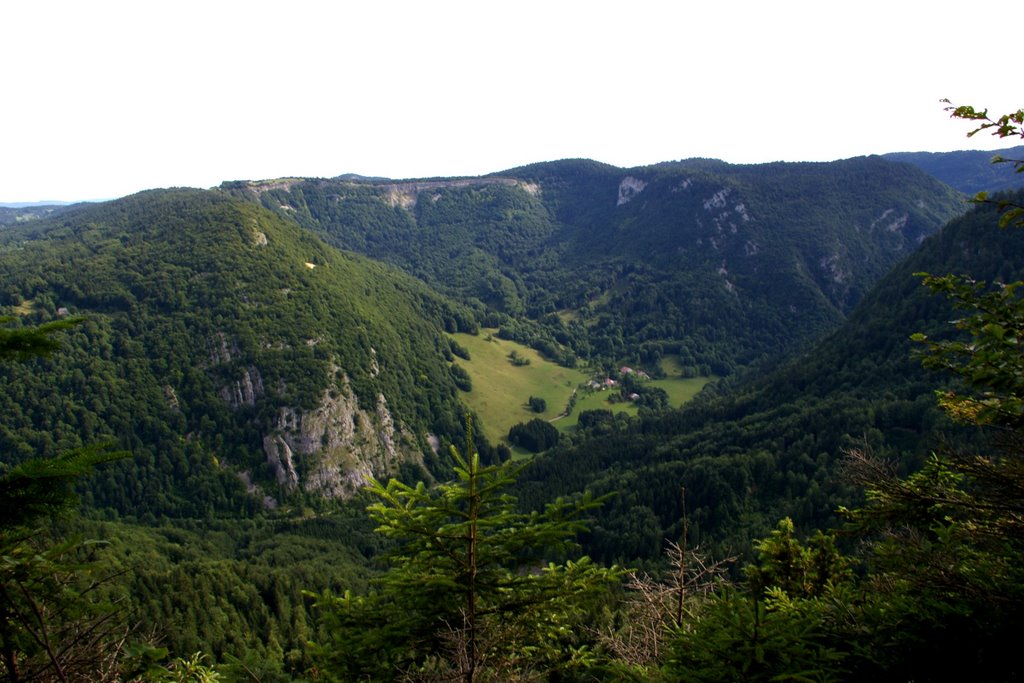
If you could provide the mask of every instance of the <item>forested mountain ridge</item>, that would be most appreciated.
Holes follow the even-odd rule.
[[[0,228],[46,217],[56,214],[67,209],[69,205],[61,204],[29,204],[25,205],[0,205]]]
[[[893,161],[909,163],[962,192],[973,195],[981,191],[991,192],[1016,189],[1024,186],[1024,176],[1015,172],[1013,165],[1005,163],[992,164],[992,159],[997,156],[1009,159],[1024,159],[1024,146],[1017,146],[997,151],[968,150],[942,153],[924,152],[909,152],[889,153],[882,156]]]
[[[711,160],[691,160],[625,170],[583,159],[541,163],[475,179],[369,182],[347,179],[225,183],[223,190],[253,199],[319,233],[332,244],[396,264],[436,288],[475,307],[482,319],[564,363],[580,357],[610,362],[629,361],[654,365],[662,355],[679,354],[682,365],[694,371],[725,373],[763,357],[776,357],[835,327],[875,280],[964,207],[959,194],[910,166],[871,157],[829,163],[735,166]]]
[[[724,555],[749,550],[751,541],[767,534],[774,520],[790,516],[804,530],[839,524],[834,511],[857,502],[860,493],[844,480],[839,464],[846,449],[864,446],[889,459],[903,472],[915,471],[932,450],[949,438],[970,438],[941,417],[934,394],[949,378],[922,368],[909,335],[919,331],[934,336],[948,335],[952,313],[947,302],[921,286],[920,272],[967,274],[978,280],[1010,282],[1024,277],[1024,246],[1016,233],[996,228],[998,217],[994,206],[979,206],[931,237],[880,281],[837,331],[767,375],[741,381],[678,411],[631,420],[611,419],[610,415],[586,421],[593,425],[584,437],[535,459],[521,486],[521,497],[534,503],[577,490],[616,494],[599,514],[587,548],[603,560],[658,557],[664,540],[680,538],[684,511],[679,489],[686,489],[689,540]]]
[[[2,412],[0,443],[5,459],[52,454],[85,443],[109,439],[132,452],[132,459],[105,469],[90,486],[90,501],[121,513],[184,516],[252,508],[292,494],[349,497],[370,475],[424,477],[445,467],[434,455],[436,447],[462,434],[460,402],[448,369],[451,356],[445,331],[472,330],[472,315],[398,271],[353,255],[343,255],[312,235],[256,206],[207,190],[149,191],[112,202],[77,207],[0,233],[0,298],[7,311],[30,323],[69,317],[85,320],[64,334],[62,354],[0,369]]]

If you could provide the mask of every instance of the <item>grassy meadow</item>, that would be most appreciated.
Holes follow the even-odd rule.
[[[504,440],[511,425],[538,417],[551,421],[563,432],[576,426],[578,413],[584,410],[604,409],[631,414],[638,412],[636,406],[628,402],[610,403],[612,391],[591,392],[581,387],[595,376],[588,368],[568,369],[546,360],[537,351],[518,343],[497,338],[494,330],[482,330],[478,336],[460,333],[451,336],[469,351],[471,360],[455,359],[467,371],[472,381],[472,391],[462,395],[465,403],[479,415],[483,432],[493,444]],[[651,380],[651,384],[666,390],[671,406],[678,406],[690,400],[711,378],[681,378],[670,359],[664,359],[661,367],[671,376],[665,379]],[[548,406],[543,413],[534,413],[527,403],[531,396],[543,398]],[[578,394],[572,416],[560,418],[574,392]],[[512,351],[530,362],[526,365],[515,365],[508,358]]]
[[[564,368],[542,358],[537,351],[515,342],[501,339],[493,335],[494,330],[482,330],[478,336],[460,333],[451,336],[470,352],[471,360],[456,359],[457,363],[466,369],[472,380],[473,391],[463,395],[463,401],[479,415],[485,435],[493,444],[503,439],[512,425],[538,417],[549,421],[563,412],[574,389],[588,380],[588,375],[584,370]],[[543,398],[547,404],[546,412],[538,414],[532,411],[527,403],[530,396]],[[507,358],[512,351],[531,362],[527,365],[516,366]]]

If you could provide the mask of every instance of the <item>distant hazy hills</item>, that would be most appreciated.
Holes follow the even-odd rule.
[[[65,210],[69,204],[58,202],[50,203],[20,203],[0,205],[0,227],[43,218]]]

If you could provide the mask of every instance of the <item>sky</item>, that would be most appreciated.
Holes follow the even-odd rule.
[[[397,178],[482,175],[540,161],[584,157],[626,168],[691,157],[714,157],[733,163],[824,161],[875,153],[1000,148],[1011,144],[982,134],[968,140],[969,123],[950,120],[941,98],[1003,114],[1024,106],[1024,93],[1017,92],[1019,56],[1003,18],[948,0],[829,1],[741,0],[580,2],[559,0],[389,1],[138,0],[114,1],[11,0],[0,4],[0,202],[109,199],[156,187],[213,187],[226,180],[335,176],[346,173]]]

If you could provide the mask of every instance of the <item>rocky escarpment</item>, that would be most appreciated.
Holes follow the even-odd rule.
[[[435,193],[442,190],[499,185],[510,187],[520,187],[531,195],[538,195],[541,189],[538,184],[517,179],[497,176],[424,180],[399,180],[360,178],[351,178],[343,176],[330,180],[325,180],[286,178],[257,181],[240,181],[223,185],[228,189],[240,190],[253,197],[259,197],[266,193],[282,190],[288,193],[294,185],[302,182],[311,183],[322,188],[335,190],[339,187],[371,187],[378,190],[391,207],[399,206],[407,210],[413,210],[421,194],[426,192]],[[290,204],[280,204],[278,208],[288,212],[295,211],[296,207]]]
[[[290,407],[280,408],[273,424],[263,438],[263,447],[268,463],[279,485],[289,491],[302,491],[332,498],[348,498],[373,478],[396,474],[400,463],[421,460],[415,437],[393,419],[383,394],[377,394],[376,405],[369,409],[361,407],[346,377],[342,377],[335,387],[325,390],[318,405],[314,409],[303,411]]]

